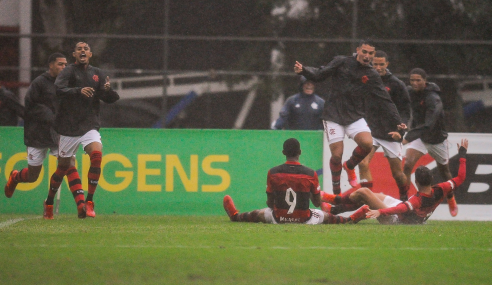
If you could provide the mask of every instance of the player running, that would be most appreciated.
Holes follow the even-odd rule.
[[[361,41],[354,56],[336,56],[328,65],[318,68],[304,66],[297,61],[293,69],[296,73],[304,76],[308,79],[316,82],[331,78],[332,82],[327,101],[324,106],[323,117],[324,128],[329,144],[331,153],[330,166],[332,177],[333,193],[340,194],[340,177],[342,166],[347,172],[350,185],[357,186],[357,176],[353,168],[371,152],[373,143],[371,131],[364,118],[367,101],[372,100],[374,104],[379,104],[381,108],[381,114],[398,132],[399,128],[406,129],[395,106],[385,88],[379,75],[371,66],[375,51],[374,45],[368,41]],[[358,146],[354,150],[350,159],[342,164],[343,142],[345,135],[354,140]]]

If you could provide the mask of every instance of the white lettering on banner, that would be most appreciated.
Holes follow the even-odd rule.
[[[487,184],[483,183],[472,182],[469,187],[468,190],[469,193],[479,193],[488,191],[490,188],[491,187]]]
[[[492,174],[492,165],[485,165],[481,164],[479,165],[478,165],[476,170],[475,173],[476,174],[483,175]]]

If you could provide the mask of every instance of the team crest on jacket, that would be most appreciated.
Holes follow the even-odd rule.
[[[93,78],[94,81],[97,82],[99,81],[99,79],[98,75],[94,75]]]
[[[385,87],[388,93],[389,92],[391,91],[390,87],[387,86]]]
[[[366,84],[369,80],[369,78],[368,77],[364,75],[361,79],[362,83]]]

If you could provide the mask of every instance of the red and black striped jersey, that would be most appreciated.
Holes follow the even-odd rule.
[[[278,223],[302,223],[308,220],[311,216],[311,212],[309,208],[311,194],[318,194],[320,190],[318,177],[315,171],[307,167],[302,165],[298,162],[287,161],[286,163],[270,169],[267,178],[267,188],[266,192],[274,195],[274,217]]]
[[[431,216],[433,212],[446,196],[451,191],[463,183],[466,177],[466,158],[460,158],[460,165],[457,177],[442,183],[432,186],[431,193],[429,194],[418,192],[407,201],[400,204],[394,207],[379,210],[381,215],[388,215],[397,214],[401,223],[408,224],[422,224]]]

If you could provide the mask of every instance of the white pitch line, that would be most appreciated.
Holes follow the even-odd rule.
[[[18,222],[19,222],[30,219],[38,219],[42,217],[40,216],[36,216],[38,217],[28,218],[20,218],[8,220],[0,223],[0,229],[5,228],[9,226]]]
[[[247,246],[243,247],[239,246],[195,246],[173,245],[165,246],[167,245],[116,245],[112,246],[98,245],[77,245],[80,247],[86,246],[95,247],[104,247],[108,248],[110,247],[134,249],[147,248],[174,249],[221,249],[219,250],[228,249],[253,250],[330,250],[328,251],[337,250],[343,250],[347,251],[352,250],[359,251],[378,250],[401,251],[477,251],[492,252],[492,248],[465,248],[461,247],[455,248],[444,247],[440,248],[405,247],[400,248],[352,247],[325,247],[321,246],[299,247],[272,246],[268,247],[260,246]],[[69,248],[73,245],[39,244],[38,245],[30,244],[28,245],[22,245],[18,247],[28,247],[61,248]]]
[[[4,222],[0,223],[0,229],[5,228],[3,227],[7,227],[18,222],[25,220],[24,218],[16,218],[18,219],[14,219],[8,220]]]

